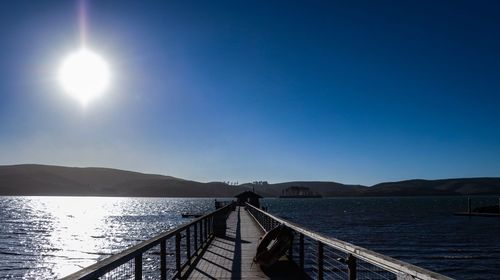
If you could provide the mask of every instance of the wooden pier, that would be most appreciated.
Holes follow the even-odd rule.
[[[265,272],[257,265],[252,261],[255,254],[259,239],[264,233],[262,229],[243,207],[238,206],[235,211],[231,212],[227,220],[226,237],[215,237],[208,246],[196,263],[195,262],[185,278],[194,280],[209,279],[247,279],[251,280],[258,279],[302,279],[300,270],[292,263],[285,258],[282,260],[280,265],[288,267],[283,274],[277,275],[270,271]]]
[[[70,275],[62,279],[197,279],[343,279],[349,280],[360,279],[448,280],[452,278],[385,256],[355,245],[319,234],[277,217],[247,203],[243,206],[237,206],[233,203],[170,231],[140,243],[126,250]],[[293,231],[294,238],[288,253],[270,268],[264,269],[252,262],[261,235],[278,225],[285,225]]]

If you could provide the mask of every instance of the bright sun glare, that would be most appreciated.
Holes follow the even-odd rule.
[[[63,88],[67,93],[76,98],[84,105],[93,99],[98,97],[109,87],[111,75],[109,67],[107,63],[102,57],[88,49],[82,47],[80,50],[67,56],[62,63],[59,69],[58,78]]]

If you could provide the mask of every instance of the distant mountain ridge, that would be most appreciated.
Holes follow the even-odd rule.
[[[88,167],[84,168],[29,164],[0,166],[0,195],[46,195],[103,196],[132,196],[155,197],[231,197],[240,192],[251,189],[266,197],[278,197],[284,189],[293,186],[307,187],[312,191],[318,193],[325,197],[340,196],[406,196],[429,195],[500,195],[500,178],[495,177],[487,178],[469,178],[426,180],[420,179],[381,183],[370,187],[361,185],[351,185],[332,182],[308,181],[299,181],[270,184],[265,182],[241,184],[235,187],[222,182],[211,182],[205,183],[187,180],[164,175],[150,174],[107,168]]]
[[[25,165],[0,166],[0,195],[54,195],[97,196],[134,196],[157,197],[217,197],[232,196],[238,193],[237,189],[224,183],[215,182],[203,183],[162,175],[150,174],[106,168],[85,167],[87,168],[28,164]]]

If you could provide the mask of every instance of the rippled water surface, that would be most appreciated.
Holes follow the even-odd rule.
[[[414,198],[334,198],[312,199],[264,199],[263,204],[269,207],[269,211],[314,230],[459,279],[500,279],[500,218],[464,217],[454,216],[450,213],[466,209],[466,199],[461,197],[418,197]],[[130,198],[62,197],[0,197],[0,278],[51,279],[66,275],[99,260],[188,220],[180,218],[181,212],[205,212],[213,209],[213,199]],[[473,203],[482,205],[499,203],[497,197],[475,197]]]
[[[500,217],[476,217],[452,216],[453,212],[464,211],[467,206],[467,199],[463,197],[391,197],[389,198],[334,198],[312,199],[268,199],[264,201],[270,212],[324,234],[340,239],[443,274],[458,279],[500,279]],[[498,204],[498,197],[472,197],[473,206]]]
[[[50,279],[61,277],[78,270],[123,249],[187,221],[181,218],[181,212],[203,212],[214,209],[213,199],[130,198],[70,197],[0,197],[0,278]]]

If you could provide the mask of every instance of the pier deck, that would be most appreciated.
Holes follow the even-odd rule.
[[[237,207],[235,211],[231,212],[227,221],[226,237],[215,237],[206,248],[190,270],[187,279],[294,279],[303,279],[297,277],[302,273],[291,263],[284,258],[279,262],[280,273],[271,271],[264,271],[256,264],[252,263],[258,244],[259,238],[263,233],[263,231],[249,214],[243,207]]]
[[[243,207],[235,207],[233,202],[201,217],[142,242],[63,278],[65,280],[122,279],[178,279],[301,279],[382,279],[451,280],[451,278],[392,258],[343,241],[320,234],[278,217],[248,203]],[[260,237],[264,232],[263,228],[268,231],[279,225],[283,225],[292,230],[294,237],[293,245],[287,253],[287,257],[283,257],[268,270],[252,263]]]

